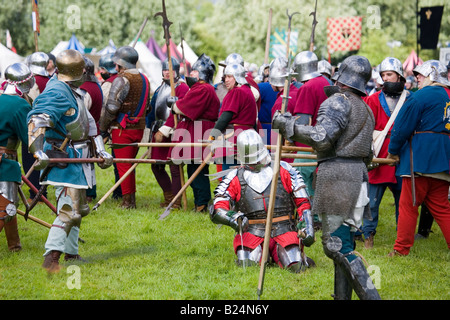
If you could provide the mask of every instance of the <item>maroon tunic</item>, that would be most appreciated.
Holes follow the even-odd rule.
[[[215,125],[219,115],[220,102],[215,91],[214,87],[209,84],[202,82],[196,82],[190,89],[183,98],[178,100],[176,104],[179,110],[183,113],[172,137],[172,141],[176,143],[197,143],[208,139],[210,132]],[[198,162],[204,159],[209,152],[209,150],[205,153],[205,148],[193,147],[174,147],[170,149],[170,158],[175,159],[194,159]],[[170,124],[170,119],[167,120],[166,125]]]
[[[80,86],[80,89],[85,90],[90,96],[92,100],[92,104],[89,110],[90,113],[94,119],[96,123],[97,127],[97,133],[99,133],[99,128],[98,121],[99,121],[103,103],[103,93],[101,88],[99,84],[95,82],[87,81]]]
[[[47,83],[49,80],[49,78],[44,76],[38,75],[36,75],[38,74],[34,75],[35,80],[38,87],[39,88],[39,92],[41,93],[45,90]]]
[[[227,140],[235,146],[237,137],[241,132],[250,129],[256,130],[257,118],[257,106],[252,91],[248,85],[242,85],[242,86],[231,89],[224,98],[222,104],[219,117],[223,112],[228,111],[233,113],[233,116],[229,123],[233,127],[234,131],[234,135]],[[236,154],[236,147],[224,148],[216,150],[215,155],[217,157],[223,157]],[[227,129],[224,135],[227,135]]]
[[[315,126],[318,111],[321,104],[328,98],[324,91],[324,87],[330,85],[323,75],[315,78],[311,79],[306,82],[300,87],[298,91],[296,105],[295,104],[294,114],[307,114],[312,116],[312,121],[311,125]],[[304,144],[300,144],[301,146],[305,146]]]
[[[169,154],[170,148],[166,147],[152,147],[151,154],[151,158],[153,159],[164,160],[168,160],[169,158]],[[187,84],[183,82],[180,82],[175,88],[175,96],[176,96],[180,99],[182,99],[186,94],[189,90],[189,88]],[[173,128],[174,126],[174,116],[171,112],[170,114],[164,125],[169,126]],[[166,143],[171,142],[171,138],[169,137],[164,137],[162,141],[164,143]],[[155,142],[154,137],[153,137],[151,142]]]

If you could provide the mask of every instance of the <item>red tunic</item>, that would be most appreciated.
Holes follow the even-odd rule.
[[[312,116],[312,123],[313,127],[316,123],[317,114],[320,106],[327,98],[323,88],[330,85],[328,81],[322,76],[320,76],[309,80],[300,87],[298,91],[296,104],[294,110],[294,114],[307,114]],[[300,144],[300,146],[305,146],[304,144]]]
[[[151,156],[152,159],[164,160],[168,160],[169,158],[169,154],[170,148],[166,147],[152,147]],[[176,96],[180,99],[182,99],[186,94],[189,90],[189,88],[187,84],[183,82],[180,82],[175,88],[175,96]],[[174,127],[174,117],[172,113],[171,112],[168,118],[165,123],[166,126]],[[164,143],[171,142],[171,138],[169,137],[164,137],[162,141]],[[153,137],[151,142],[155,142],[154,137]]]
[[[49,78],[44,76],[38,75],[36,75],[38,74],[34,75],[35,80],[38,87],[39,88],[39,92],[41,93],[45,90],[47,83],[49,80]]]
[[[254,130],[257,123],[257,106],[252,91],[248,85],[242,85],[242,86],[231,89],[226,95],[223,100],[219,117],[223,112],[228,111],[233,113],[233,117],[228,124],[233,126],[234,132],[233,136],[228,139],[228,142],[235,144],[238,135],[243,131],[250,129]],[[224,148],[216,150],[215,155],[217,157],[223,157],[226,155],[232,155],[236,154],[236,147]]]
[[[379,98],[379,95],[383,93],[381,90],[369,96],[362,98],[368,104],[372,111],[375,119],[375,125],[374,130],[382,131],[385,127],[388,122],[390,117],[386,113],[381,105]],[[386,183],[397,183],[397,180],[395,176],[396,167],[385,164],[380,164],[380,166],[376,168],[369,171],[369,183],[373,184]],[[388,154],[388,148],[390,140],[390,136],[392,127],[387,134],[384,142],[377,157],[380,158],[386,158]]]
[[[209,84],[202,82],[196,82],[190,89],[183,98],[178,100],[176,104],[179,110],[183,113],[172,137],[172,141],[176,143],[197,143],[208,139],[211,131],[217,121],[220,107],[220,102],[215,91],[214,87]],[[173,159],[195,159],[197,163],[202,161],[206,156],[205,152],[205,148],[193,147],[174,147],[170,149],[170,157]],[[172,120],[168,119],[165,125],[170,126],[173,121],[173,116]]]
[[[103,93],[101,88],[99,84],[95,82],[85,81],[80,87],[80,89],[85,90],[90,95],[92,102],[92,104],[89,110],[96,123],[97,127],[97,133],[99,133],[99,128],[98,121],[99,121],[103,103]]]

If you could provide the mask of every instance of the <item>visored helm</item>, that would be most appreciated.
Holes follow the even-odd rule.
[[[115,68],[115,64],[112,60],[114,53],[107,53],[103,55],[102,56],[99,61],[99,68],[101,68],[107,71],[108,73],[112,74],[116,74],[117,72],[117,70]]]
[[[216,68],[214,63],[209,56],[208,56],[203,53],[193,65],[191,70],[195,70],[199,72],[199,79],[204,81],[210,84],[212,84],[215,71]]]
[[[22,63],[14,63],[6,68],[5,73],[6,84],[14,86],[22,93],[28,93],[35,84],[35,79],[30,69],[26,64]]]
[[[420,74],[426,77],[430,77],[431,81],[440,83],[449,86],[450,82],[447,78],[447,70],[446,66],[437,60],[429,60],[420,65],[415,67],[413,71],[414,75]]]
[[[338,82],[356,90],[362,95],[366,95],[365,87],[367,83],[371,78],[372,73],[372,69],[370,63],[368,59],[362,56],[355,55],[346,58],[340,66],[338,74],[336,78],[336,82]]]
[[[94,82],[98,82],[98,80],[96,76],[95,75],[95,66],[92,60],[84,56],[85,63],[86,81]]]
[[[180,64],[176,58],[171,57],[172,65],[172,70],[176,72],[176,78],[179,78]],[[163,60],[162,67],[162,71],[169,70],[169,62],[167,57],[164,62]]]
[[[380,74],[385,71],[393,71],[400,75],[401,79],[405,82],[406,82],[406,80],[403,74],[403,67],[402,63],[398,59],[391,57],[387,57],[381,62],[379,66],[379,70],[378,70]]]
[[[248,83],[245,77],[245,69],[242,65],[238,64],[230,64],[229,66],[228,64],[224,71],[224,75],[229,75],[233,76],[238,84],[248,84]]]
[[[270,156],[268,151],[262,140],[261,136],[254,130],[250,129],[242,132],[238,135],[236,145],[237,143],[237,157],[238,161],[242,164],[256,164],[260,163],[264,160],[269,156]]]
[[[58,54],[56,59],[56,63],[58,70],[58,79],[62,81],[68,82],[77,81],[82,79],[84,75],[85,61],[83,55],[79,52],[75,50],[71,49],[67,49]]]
[[[274,86],[277,87],[284,87],[286,78],[287,78],[289,74],[288,69],[288,62],[286,57],[279,57],[275,59],[270,63],[269,74],[269,83]]]
[[[112,58],[112,61],[120,66],[121,66],[126,69],[135,69],[139,58],[139,54],[138,53],[135,49],[130,46],[125,46],[117,49]]]
[[[308,51],[304,51],[297,54],[294,60],[293,67],[294,70],[297,74],[297,80],[301,82],[310,80],[317,77],[322,75],[318,71],[318,59],[316,55],[312,52]]]
[[[46,53],[42,52],[36,52],[32,54],[27,58],[27,60],[28,66],[33,74],[35,75],[39,75],[47,77],[49,75],[46,69],[48,65],[49,61],[49,57]]]

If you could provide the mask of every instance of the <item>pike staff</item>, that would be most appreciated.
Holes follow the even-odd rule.
[[[315,2],[315,7],[314,11],[310,13],[310,16],[313,16],[312,29],[310,39],[310,47],[309,51],[313,52],[314,50],[315,29],[318,22],[316,19],[317,7],[317,0]]]
[[[275,159],[273,169],[273,174],[270,193],[269,204],[267,215],[265,233],[261,263],[258,287],[257,292],[259,300],[263,291],[263,285],[266,265],[268,261],[269,245],[271,236],[273,213],[274,215],[275,198],[277,190],[277,183],[280,170],[281,155],[282,149],[282,135],[278,133],[275,155]],[[281,114],[285,113],[288,103],[291,80],[292,75],[290,71],[291,65],[291,61],[289,51],[289,40],[292,16],[299,12],[296,12],[290,15],[287,9],[286,13],[289,19],[288,28],[287,54],[288,62],[288,74],[286,78],[283,94],[283,103],[281,107]]]
[[[175,90],[173,71],[173,68],[170,49],[170,38],[171,38],[169,30],[171,24],[174,24],[168,19],[166,11],[165,0],[162,0],[162,7],[163,11],[155,14],[154,17],[161,16],[163,20],[162,24],[164,31],[164,36],[166,44],[169,70],[169,75],[171,91],[171,97],[176,97]],[[184,185],[184,173],[182,165],[180,163],[179,167],[180,173],[181,184]],[[185,192],[183,192],[183,205],[186,210],[187,207],[187,197]],[[174,125],[176,129],[178,122],[178,116],[174,114]]]

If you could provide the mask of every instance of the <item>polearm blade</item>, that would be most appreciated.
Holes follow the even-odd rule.
[[[317,0],[315,2],[315,7],[314,11],[310,13],[310,17],[311,15],[313,16],[312,29],[310,39],[310,50],[308,50],[312,52],[314,51],[314,47],[315,33],[316,26],[318,23],[317,19],[316,21],[317,7]]]
[[[171,96],[174,97],[176,96],[175,91],[175,86],[173,72],[173,68],[170,49],[170,38],[171,38],[169,30],[170,26],[173,23],[168,19],[166,11],[165,0],[162,0],[162,5],[163,11],[159,12],[154,15],[156,17],[161,16],[163,20],[162,24],[164,31],[164,37],[166,42],[169,71],[169,75],[171,91]],[[179,164],[180,178],[182,186],[185,182],[184,177],[184,173],[183,166]],[[186,210],[187,208],[187,196],[185,192],[182,194],[183,200],[183,205]],[[178,116],[174,114],[174,124],[176,128],[178,124]]]
[[[257,292],[259,300],[263,292],[263,284],[264,282],[266,265],[268,260],[269,252],[269,246],[272,228],[272,222],[275,204],[278,178],[280,169],[282,146],[282,135],[278,133],[273,172],[269,202],[269,206],[267,212],[266,224],[261,263],[258,287]],[[288,74],[285,81],[285,85],[283,94],[284,98],[281,108],[281,113],[284,113],[287,107],[289,96],[289,90],[292,75],[290,71],[291,67],[291,61],[289,51],[289,40],[287,43],[288,70]],[[289,16],[288,9],[286,12],[289,19],[288,29],[290,30],[292,17],[295,13]]]

